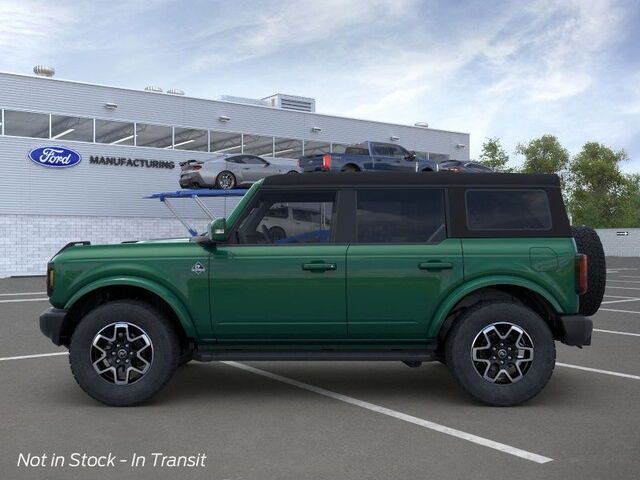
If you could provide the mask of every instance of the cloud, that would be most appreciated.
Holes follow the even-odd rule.
[[[39,1],[3,0],[0,5],[0,57],[7,66],[30,57],[34,57],[42,52],[50,50],[67,31],[65,27],[74,21],[74,16],[70,10],[52,2]]]

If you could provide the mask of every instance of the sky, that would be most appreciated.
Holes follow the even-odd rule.
[[[586,141],[597,141],[628,153],[630,160],[623,165],[624,171],[640,171],[640,0],[533,0],[523,1],[355,0],[221,1],[183,0],[71,1],[0,0],[0,71],[29,74],[36,63],[54,66],[59,78],[138,89],[148,85],[182,89],[190,96],[209,98],[226,95],[260,98],[279,92],[316,98],[317,112],[411,125],[422,120],[432,128],[471,133],[470,157],[478,158],[485,137],[499,137],[516,165],[523,160],[514,154],[516,145],[549,132],[575,155]]]

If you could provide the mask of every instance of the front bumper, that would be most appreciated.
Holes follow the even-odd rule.
[[[39,318],[41,332],[47,337],[56,345],[62,345],[66,340],[65,335],[68,330],[67,328],[68,324],[67,311],[62,309],[50,308],[42,313]]]
[[[561,330],[561,336],[560,340],[567,345],[576,346],[591,345],[591,339],[593,327],[593,323],[592,320],[581,315],[564,315],[559,317]]]

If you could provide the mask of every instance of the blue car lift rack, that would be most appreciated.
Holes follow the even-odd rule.
[[[143,198],[158,199],[164,203],[169,210],[183,225],[188,231],[191,236],[199,236],[198,232],[179,214],[172,203],[172,199],[181,199],[188,198],[192,199],[209,218],[214,221],[215,217],[209,208],[204,203],[200,198],[241,197],[249,190],[245,189],[222,190],[224,189],[183,189],[172,192],[163,192],[150,195]]]

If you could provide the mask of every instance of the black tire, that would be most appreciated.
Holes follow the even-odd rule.
[[[547,383],[554,369],[556,352],[552,333],[542,318],[534,311],[520,304],[496,301],[492,302],[482,302],[470,308],[457,319],[447,337],[445,346],[446,364],[454,377],[467,392],[483,403],[494,406],[511,406],[520,404],[529,400],[539,393]],[[491,356],[487,361],[496,364],[479,373],[487,364],[472,361],[474,343],[487,338],[481,336],[484,329],[490,330],[492,325],[505,331],[511,325],[524,330],[527,339],[531,341],[531,362],[521,362],[521,368],[524,374],[512,382],[501,372],[494,376],[500,381],[494,383],[482,377],[492,368],[501,369],[498,358],[504,358],[506,368],[509,363],[519,358],[520,350],[514,357],[508,357],[507,346],[513,345],[505,341],[505,347],[498,346],[499,350],[488,351]],[[518,376],[518,372],[514,372],[515,367],[510,367],[514,378]],[[500,337],[493,335],[500,342]]]
[[[292,174],[296,174],[300,173],[294,170],[293,170],[286,173],[290,175]]]
[[[217,175],[215,183],[215,187],[219,189],[228,190],[233,189],[237,185],[237,181],[235,175],[231,172],[226,170],[221,172]]]
[[[165,316],[150,306],[142,302],[131,300],[121,300],[104,304],[91,311],[82,318],[71,338],[69,361],[74,378],[80,387],[94,399],[111,406],[132,406],[146,401],[163,388],[173,375],[178,364],[180,353],[180,345],[178,337],[173,327]],[[152,351],[152,357],[146,373],[130,383],[118,385],[100,375],[94,368],[92,355],[95,351],[92,344],[98,334],[116,323],[126,323],[142,331],[150,340]],[[122,349],[118,349],[118,357]],[[131,378],[127,372],[127,379]]]
[[[579,311],[582,315],[589,316],[594,315],[598,310],[603,299],[606,283],[606,260],[602,244],[598,235],[594,229],[584,226],[572,226],[571,231],[576,243],[578,252],[587,255],[588,288],[586,294],[580,296]]]
[[[346,165],[340,170],[343,172],[356,172],[361,171],[356,166],[350,165]]]
[[[270,239],[272,243],[275,243],[276,241],[286,239],[287,237],[286,233],[284,229],[280,227],[272,227],[268,230],[268,234]]]

